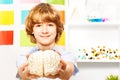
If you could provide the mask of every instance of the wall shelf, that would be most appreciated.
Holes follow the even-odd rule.
[[[103,46],[110,47],[112,49],[117,48],[119,50],[120,48],[120,20],[118,19],[120,16],[118,14],[120,11],[118,7],[119,5],[119,0],[112,2],[114,0],[110,0],[113,4],[106,4],[105,5],[104,1],[100,0],[95,1],[95,0],[90,1],[86,0],[77,1],[67,0],[66,1],[66,22],[65,26],[66,34],[66,43],[67,49],[72,50],[73,52],[75,51],[77,56],[79,56],[78,54],[82,53],[83,52],[79,52],[78,49],[86,49],[99,46]],[[85,60],[78,59],[78,63],[81,62],[106,62],[119,63],[119,60]],[[90,22],[86,19],[91,18],[101,18],[99,17],[103,18],[107,18],[108,20],[104,22]],[[111,6],[115,8],[115,12],[113,8],[112,8],[110,13],[108,7],[108,6],[111,7]],[[109,1],[107,0],[106,0],[106,3]],[[118,53],[116,53],[120,55],[119,51]],[[112,14],[116,14],[116,16],[114,15]],[[89,50],[88,52],[90,52]]]
[[[103,62],[110,63],[120,63],[120,60],[79,60],[76,62],[80,63],[78,62],[102,62],[105,63]]]

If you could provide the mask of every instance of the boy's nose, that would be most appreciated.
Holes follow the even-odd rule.
[[[47,33],[48,31],[48,27],[45,25],[44,24],[42,31],[43,33]]]

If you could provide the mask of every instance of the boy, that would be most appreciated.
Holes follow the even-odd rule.
[[[59,13],[49,4],[47,3],[41,3],[37,5],[30,11],[30,12],[26,19],[26,23],[25,21],[27,35],[29,36],[32,43],[36,43],[38,45],[32,49],[32,50],[28,52],[30,54],[25,53],[20,55],[17,61],[18,73],[20,79],[21,77],[21,80],[30,80],[34,79],[43,80],[57,79],[65,80],[69,80],[71,76],[76,74],[78,71],[78,69],[76,65],[76,61],[73,54],[67,51],[61,47],[56,45],[56,43],[59,39],[64,29],[64,27],[60,19]],[[47,50],[53,50],[57,52],[61,55],[61,58],[60,63],[61,67],[58,71],[58,74],[54,75],[45,76],[45,78],[39,77],[35,75],[30,74],[28,68],[27,69],[28,63],[26,63],[28,55],[29,55],[35,52],[40,50],[44,51]]]

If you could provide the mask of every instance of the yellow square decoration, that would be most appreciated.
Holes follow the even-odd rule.
[[[65,33],[64,30],[61,36],[61,37],[57,43],[57,45],[65,46]]]
[[[7,11],[1,10],[0,13],[0,25],[10,25],[14,24],[14,11]]]

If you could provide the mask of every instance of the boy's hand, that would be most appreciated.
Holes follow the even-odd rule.
[[[39,76],[35,75],[29,73],[28,67],[28,63],[25,63],[19,67],[18,72],[20,76],[22,79],[23,80],[31,80],[33,78],[39,78]],[[26,56],[27,60],[29,56],[29,55],[28,53]]]
[[[60,66],[61,66],[58,70],[58,74],[54,75],[45,76],[48,78],[52,78],[55,79],[56,78],[60,78],[60,75],[63,74],[64,74],[66,67],[66,62],[65,61],[61,59],[60,62]]]

